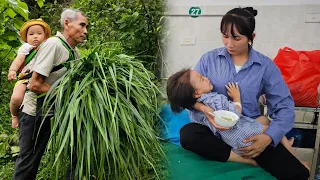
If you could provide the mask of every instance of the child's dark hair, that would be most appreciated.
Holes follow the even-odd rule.
[[[235,36],[233,29],[235,27],[241,35],[245,35],[253,44],[253,33],[255,29],[255,18],[254,18],[258,13],[259,12],[251,7],[247,7],[243,8],[239,7],[240,8],[235,8],[227,12],[223,17],[221,22],[220,29],[221,33],[226,34],[227,34],[227,29],[228,25],[231,25],[231,34],[234,38]],[[251,48],[252,44],[248,46]]]
[[[184,69],[169,77],[167,84],[167,94],[168,98],[171,108],[174,113],[178,113],[182,111],[182,110],[186,108],[189,109],[193,109],[193,106],[196,102],[197,98],[194,97],[195,90],[191,84],[190,81],[190,74],[191,70],[189,69]]]

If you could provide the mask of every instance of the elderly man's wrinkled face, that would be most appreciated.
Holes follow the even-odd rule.
[[[68,32],[69,36],[68,39],[71,39],[75,46],[76,45],[79,43],[81,43],[86,39],[87,35],[87,27],[88,23],[87,18],[80,13],[77,13],[77,17],[76,20],[72,21],[67,24],[67,27],[65,27]]]

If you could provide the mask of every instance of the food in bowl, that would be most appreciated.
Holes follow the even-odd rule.
[[[224,117],[220,117],[224,119],[224,120],[231,121],[233,120],[230,118]]]
[[[215,112],[211,113],[214,117],[215,122],[220,126],[224,127],[229,128],[233,127],[238,121],[239,120],[239,116],[237,114],[230,111],[223,110],[219,110],[217,111],[213,111]]]

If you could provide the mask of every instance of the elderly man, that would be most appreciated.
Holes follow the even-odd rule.
[[[87,28],[88,22],[86,16],[81,11],[73,9],[65,9],[61,15],[61,19],[62,33],[57,32],[56,36],[49,38],[40,48],[35,57],[35,62],[32,68],[32,75],[29,86],[30,91],[25,93],[24,99],[22,105],[22,111],[19,116],[19,127],[20,131],[19,142],[20,152],[17,159],[13,179],[16,180],[31,180],[35,179],[40,162],[50,136],[50,119],[53,115],[53,112],[49,113],[47,117],[43,118],[39,118],[40,111],[37,111],[37,103],[40,104],[36,99],[38,95],[48,92],[52,84],[54,83],[67,72],[67,68],[58,64],[71,60],[79,58],[79,53],[76,47],[76,45],[83,42],[87,35]],[[44,119],[44,121],[40,129],[41,120]]]

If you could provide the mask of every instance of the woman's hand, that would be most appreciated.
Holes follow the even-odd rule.
[[[240,148],[237,150],[247,152],[240,155],[244,157],[245,158],[254,158],[260,155],[265,149],[272,141],[272,140],[268,135],[264,134],[259,134],[246,139],[245,139],[244,143],[253,142],[253,144],[249,146],[242,148]]]
[[[217,129],[222,130],[220,131],[228,130],[230,129],[225,127],[219,126],[219,125],[215,123],[213,114],[214,110],[213,109],[209,107],[204,105],[204,108],[203,106],[201,111],[206,115],[206,116],[209,122]]]
[[[226,85],[225,86],[227,90],[228,95],[232,98],[234,102],[238,102],[242,101],[240,99],[240,92],[239,87],[237,81],[236,83],[232,82],[231,84],[230,82]]]

